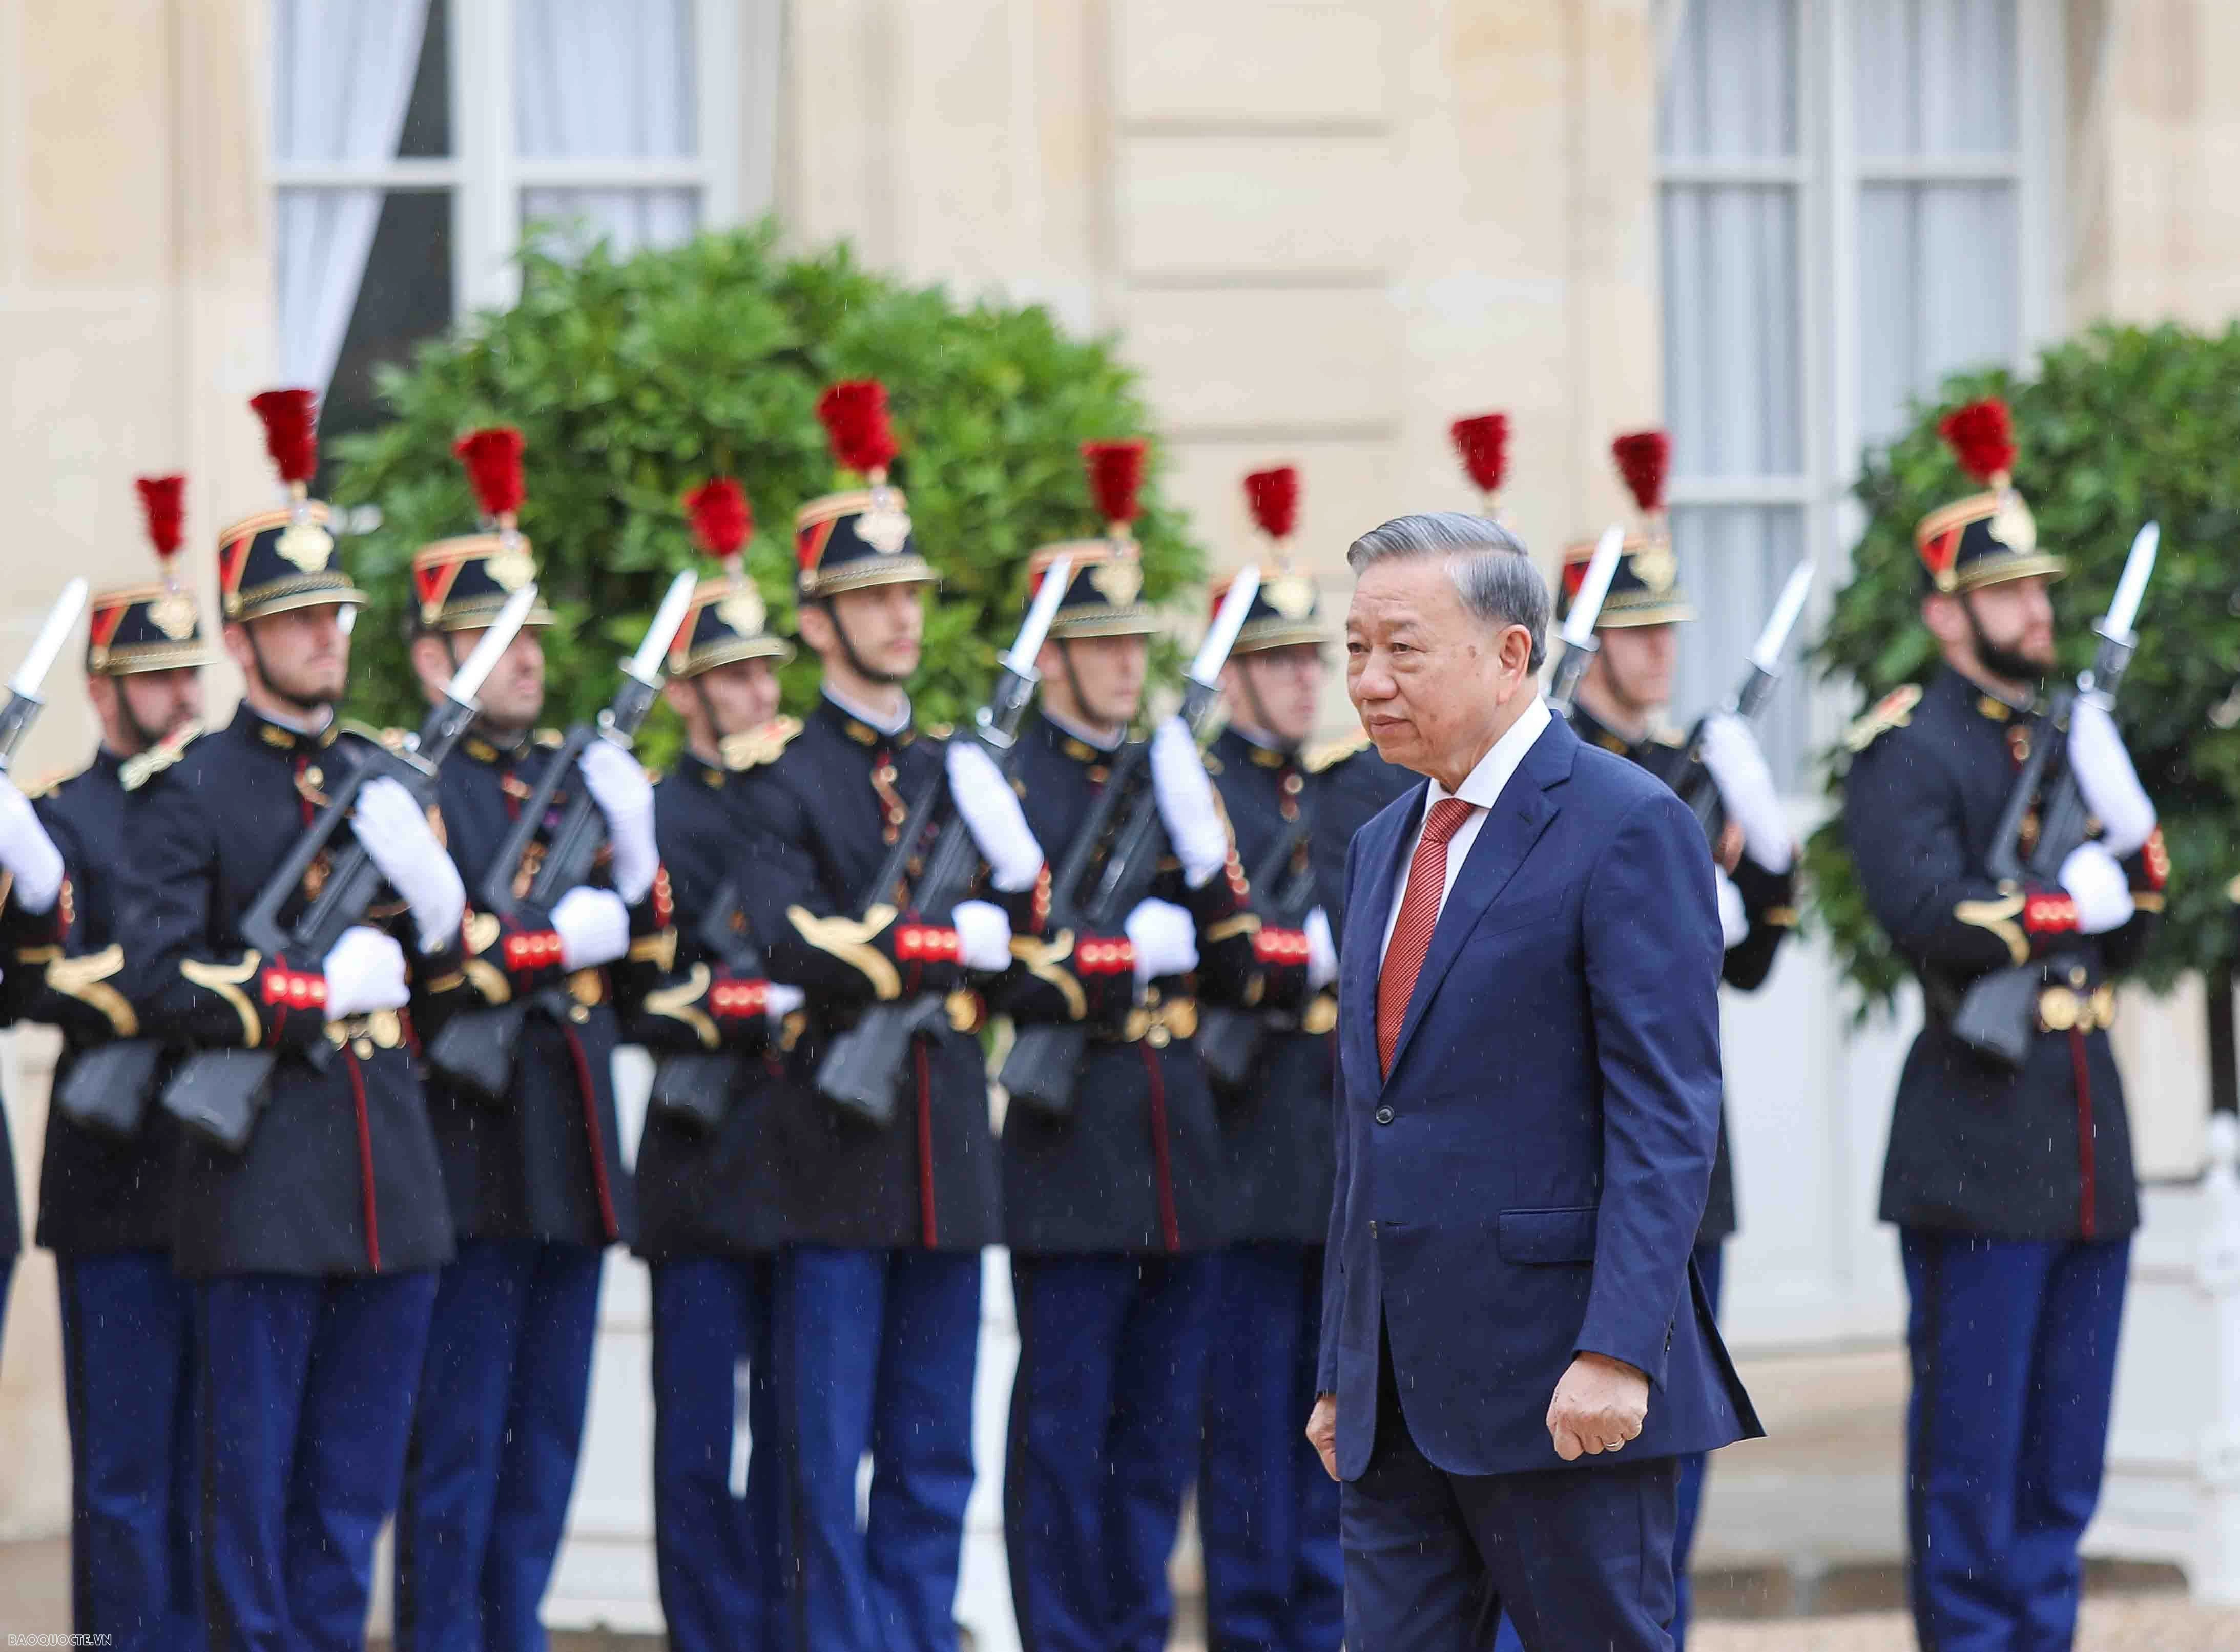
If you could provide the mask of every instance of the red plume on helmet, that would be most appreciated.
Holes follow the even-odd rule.
[[[1974,478],[1991,486],[2003,485],[2010,473],[2017,451],[2010,410],[2000,398],[1986,398],[1961,406],[1941,420],[1938,430],[1963,468]]]
[[[1451,438],[1467,474],[1482,492],[1490,496],[1500,488],[1506,476],[1509,423],[1506,414],[1497,412],[1457,419],[1450,426]]]
[[[517,427],[501,426],[475,430],[455,443],[453,453],[463,464],[484,516],[510,527],[525,496],[523,465],[523,436]]]
[[[817,416],[823,424],[837,463],[879,482],[899,450],[889,421],[885,386],[876,379],[837,382],[825,390],[816,404]]]
[[[1090,490],[1099,513],[1115,538],[1128,537],[1128,528],[1140,515],[1139,495],[1146,463],[1147,443],[1141,439],[1083,442],[1081,450],[1087,469]]]
[[[1243,482],[1251,514],[1261,530],[1279,543],[1290,537],[1296,524],[1299,488],[1297,469],[1286,465],[1248,474]]]
[[[284,483],[306,488],[317,470],[317,448],[316,434],[317,401],[313,390],[297,388],[268,390],[252,397],[250,404],[264,425],[268,452]]]
[[[135,484],[143,505],[148,536],[169,579],[172,560],[182,543],[184,476],[180,475],[137,477]]]
[[[1670,460],[1670,437],[1663,430],[1650,430],[1618,436],[1610,446],[1623,480],[1643,513],[1653,516],[1663,510],[1665,488]]]
[[[697,542],[707,552],[721,560],[734,576],[739,574],[742,549],[752,536],[754,523],[750,504],[739,482],[730,476],[717,476],[684,494],[683,503]]]

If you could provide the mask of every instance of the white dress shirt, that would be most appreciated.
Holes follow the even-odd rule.
[[[1474,768],[1457,791],[1450,794],[1437,779],[1430,780],[1423,819],[1428,823],[1432,807],[1452,796],[1473,806],[1472,810],[1449,842],[1440,909],[1452,889],[1488,813],[1528,752],[1553,719],[1544,700],[1537,696]],[[1407,877],[1423,827],[1420,822],[1393,889],[1379,959],[1389,947],[1405,895]]]

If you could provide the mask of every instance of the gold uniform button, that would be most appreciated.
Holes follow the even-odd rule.
[[[1154,1049],[1164,1049],[1170,1041],[1170,1034],[1164,1025],[1154,1025],[1146,1033],[1144,1041]]]
[[[373,1056],[374,1047],[370,1039],[361,1036],[352,1041],[352,1052],[361,1061],[369,1060]]]
[[[586,1023],[589,1018],[589,1009],[581,1003],[571,1006],[569,1011],[570,1021],[579,1025]]]

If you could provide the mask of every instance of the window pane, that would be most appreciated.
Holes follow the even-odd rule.
[[[1686,7],[1664,86],[1660,125],[1660,151],[1668,157],[1700,159],[1793,156],[1797,151],[1797,0],[1697,0]]]
[[[451,203],[447,190],[389,191],[381,200],[378,221],[320,416],[323,440],[370,428],[383,416],[374,395],[374,372],[378,364],[405,362],[414,344],[448,328],[453,316]]]
[[[1785,186],[1665,185],[1661,200],[1666,401],[1674,442],[1674,472],[1690,477],[1790,476],[1802,472],[1803,458],[1796,190]]]
[[[613,160],[690,157],[697,150],[690,0],[515,0],[517,143],[523,157]]]
[[[1943,376],[1962,366],[2013,358],[2019,348],[2020,268],[2016,191],[2014,184],[1869,184],[1861,190],[1859,256],[1861,435],[1869,443],[1886,441],[1900,430],[1908,397],[1931,394]]]
[[[1727,700],[1740,683],[1747,656],[1788,574],[1805,557],[1804,515],[1800,506],[1677,507],[1670,515],[1683,583],[1699,617],[1681,628],[1673,711],[1683,725]],[[1792,668],[1770,696],[1755,726],[1776,778],[1785,791],[1806,789],[1807,724],[1803,675]]]
[[[423,45],[430,10],[428,0],[272,0],[273,154],[278,161],[302,163],[383,163],[397,154],[400,131],[423,58]]]
[[[448,13],[451,0],[430,0],[417,70],[406,108],[396,153],[403,158],[447,157],[451,152]]]
[[[698,219],[698,190],[691,188],[658,189],[532,189],[523,191],[523,229],[535,221],[548,221],[563,226],[559,244],[582,250],[603,238],[616,255],[679,244],[696,233]]]
[[[2016,0],[1852,0],[1855,126],[1859,150],[1867,157],[2007,153],[2017,146]]]

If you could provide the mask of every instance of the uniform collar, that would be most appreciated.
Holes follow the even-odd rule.
[[[477,763],[490,765],[517,763],[528,751],[534,742],[527,730],[510,744],[501,743],[478,725],[461,743],[460,749],[466,756]]]
[[[120,779],[123,764],[126,760],[111,752],[105,743],[97,743],[90,767],[91,771],[110,779]]]
[[[1226,764],[1243,764],[1278,772],[1297,764],[1297,750],[1266,743],[1232,723],[1225,727],[1214,743],[1217,753]]]
[[[1072,761],[1085,766],[1109,763],[1125,740],[1125,735],[1108,744],[1099,743],[1090,733],[1062,720],[1046,709],[1037,712],[1046,739],[1052,749]]]
[[[680,751],[677,762],[677,769],[686,777],[710,790],[722,789],[729,778],[728,771],[721,766],[710,763],[687,749]]]
[[[2034,717],[2041,712],[2042,706],[2036,696],[2018,707],[1948,665],[1942,673],[1943,689],[1957,704],[1966,709],[1972,718],[2002,725]]]
[[[307,733],[287,727],[260,714],[244,699],[239,705],[232,727],[251,745],[290,755],[321,751],[333,744],[340,731],[340,721],[330,713],[326,725],[316,732]]]
[[[917,732],[910,724],[911,710],[906,699],[900,727],[884,729],[863,709],[849,704],[828,685],[822,689],[817,712],[853,743],[869,749],[883,745],[907,746],[914,742]]]
[[[1573,729],[1583,742],[1616,754],[1630,757],[1634,753],[1634,745],[1619,734],[1601,723],[1583,703],[1575,700],[1569,715]]]

